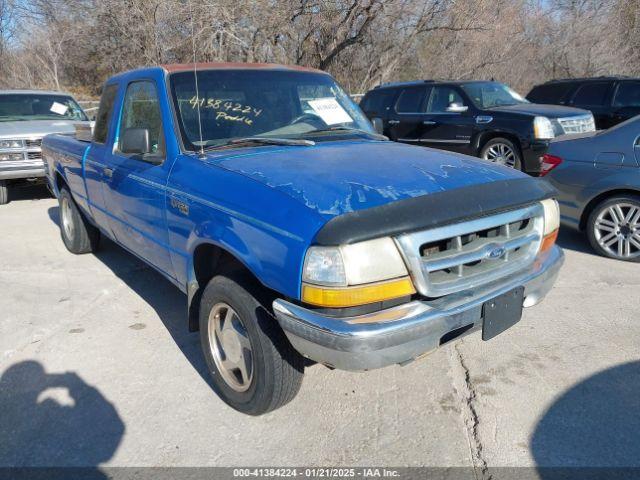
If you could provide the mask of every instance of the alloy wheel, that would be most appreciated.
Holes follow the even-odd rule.
[[[503,143],[497,143],[490,146],[485,152],[483,156],[484,159],[492,162],[510,167],[515,169],[517,157],[515,153],[512,148],[508,145]]]
[[[640,256],[640,207],[629,203],[618,203],[609,206],[601,211],[596,218],[594,226],[594,236],[601,248],[614,257],[626,260]]]
[[[208,321],[209,345],[213,359],[219,372],[229,387],[238,392],[245,392],[250,386],[253,378],[254,364],[252,348],[246,328],[241,319],[232,307],[225,303],[218,303],[211,310]]]

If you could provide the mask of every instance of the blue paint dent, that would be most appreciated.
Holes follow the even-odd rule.
[[[327,220],[335,216],[354,211],[379,206],[390,202],[476,184],[519,177],[521,173],[466,156],[391,142],[367,141],[334,141],[318,143],[314,146],[278,147],[257,147],[241,154],[234,154],[215,152],[208,157],[208,163],[246,176],[284,193],[300,202]]]

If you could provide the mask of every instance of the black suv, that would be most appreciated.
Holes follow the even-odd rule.
[[[624,77],[599,77],[597,78],[554,80],[534,87],[527,96],[528,101],[538,103],[568,105],[586,109],[594,114],[597,129],[607,129],[635,116],[640,114],[640,79]]]
[[[425,80],[403,83],[383,84],[370,91],[363,97],[360,106],[379,131],[396,141],[454,151],[480,157],[534,174],[540,173],[541,160],[550,140],[559,134],[591,131],[595,129],[592,115],[587,111],[561,106],[531,104],[504,84],[486,81],[439,81]]]

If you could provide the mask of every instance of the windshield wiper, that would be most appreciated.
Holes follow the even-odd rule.
[[[316,144],[313,141],[304,139],[294,139],[270,137],[246,137],[244,138],[236,138],[220,144],[205,147],[204,150],[212,150],[220,148],[226,148],[252,144],[273,145],[300,146],[312,146]]]
[[[334,132],[338,131],[351,132],[367,135],[380,140],[388,140],[388,138],[384,135],[372,132],[366,130],[349,127],[343,126],[334,126],[329,128],[314,130],[307,133],[305,135],[320,133]]]

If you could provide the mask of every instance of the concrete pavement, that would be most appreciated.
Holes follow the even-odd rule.
[[[392,367],[363,374],[332,371],[318,365],[308,368],[300,394],[290,405],[257,419],[237,413],[220,401],[209,386],[197,334],[187,333],[184,295],[156,272],[108,241],[97,255],[74,256],[66,251],[59,237],[57,202],[36,188],[20,192],[20,198],[0,208],[0,436],[0,466],[33,465],[186,466],[313,465],[476,466],[487,477],[498,466],[595,465],[640,466],[638,439],[640,396],[640,283],[639,266],[596,257],[581,236],[565,233],[560,236],[567,258],[557,286],[542,305],[527,310],[520,324],[487,343],[474,334],[407,367]]]

